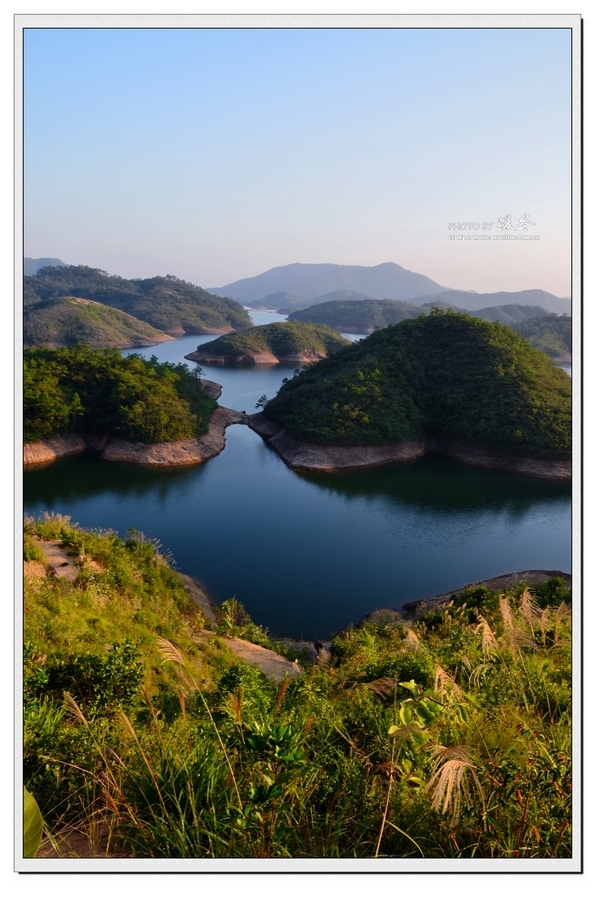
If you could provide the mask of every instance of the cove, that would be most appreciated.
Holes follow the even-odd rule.
[[[289,470],[273,450],[244,425],[227,429],[227,446],[220,456],[189,469],[158,471],[102,462],[93,453],[66,459],[24,475],[24,506],[27,514],[38,515],[45,510],[66,514],[85,528],[113,528],[122,536],[132,527],[160,540],[180,570],[196,578],[217,604],[235,595],[257,623],[265,625],[274,636],[324,640],[377,607],[393,607],[504,573],[533,569],[571,570],[570,532],[571,486],[467,466],[435,453],[418,460],[365,471],[328,475],[304,475]],[[203,365],[204,376],[223,385],[222,404],[251,413],[262,393],[272,398],[280,383],[294,368],[278,366],[234,369]],[[176,362],[211,336],[189,336],[141,352]],[[252,316],[258,324],[284,318],[262,312]]]

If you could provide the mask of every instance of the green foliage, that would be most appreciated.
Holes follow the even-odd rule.
[[[43,831],[43,821],[39,807],[35,799],[24,786],[23,821],[23,856],[26,858],[34,858],[39,848]]]
[[[266,417],[284,426],[293,436],[318,444],[373,445],[425,437],[447,441],[458,441],[507,454],[543,458],[568,458],[570,454],[571,384],[568,375],[508,327],[459,314],[435,310],[428,316],[411,319],[375,332],[369,338],[346,348],[294,376],[265,407]]]
[[[138,651],[129,638],[119,643],[115,643],[102,654],[79,652],[80,653],[53,654],[44,661],[43,666],[27,670],[24,688],[26,697],[33,699],[62,700],[66,691],[73,696],[87,716],[108,714],[118,707],[128,707],[137,696],[143,674],[143,665]]]
[[[342,332],[362,333],[395,324],[407,319],[426,314],[427,310],[413,304],[395,300],[366,299],[353,301],[338,300],[321,303],[304,310],[295,311],[288,316],[288,321],[305,322],[318,325],[323,324]]]
[[[329,667],[314,666],[279,686],[236,658],[213,656],[215,643],[195,640],[201,624],[182,596],[176,578],[142,534],[117,535],[82,532],[63,517],[27,523],[29,536],[58,540],[77,554],[82,573],[74,586],[56,578],[26,582],[25,653],[25,780],[53,829],[100,822],[117,853],[148,858],[411,858],[544,859],[569,857],[571,850],[570,610],[566,588],[558,577],[542,585],[520,585],[504,597],[479,588],[458,593],[445,608],[428,612],[417,621],[382,627],[365,623],[334,637]],[[223,604],[221,633],[267,640],[236,600]],[[60,698],[64,688],[78,703]],[[141,663],[144,690],[137,689]]]
[[[92,300],[121,310],[161,331],[173,331],[181,329],[190,333],[202,328],[245,328],[251,325],[250,318],[239,302],[211,294],[201,288],[170,275],[145,279],[127,280],[87,266],[48,266],[39,270],[35,276],[26,276],[24,280],[24,296],[26,304],[72,296]]]
[[[97,351],[84,344],[78,344],[69,349],[49,350],[43,347],[26,351],[24,362],[24,437],[27,442],[39,440],[61,433],[76,432],[101,436],[107,433],[129,440],[147,443],[187,439],[206,433],[210,416],[217,404],[203,393],[200,383],[200,368],[191,372],[186,364],[159,363],[154,355],[148,362],[135,354],[123,358],[117,349]]]
[[[572,320],[568,315],[558,316],[554,314],[548,314],[511,326],[535,347],[553,357],[563,357],[572,353]]]
[[[347,340],[325,325],[312,325],[299,322],[288,321],[253,327],[235,334],[221,336],[213,341],[200,345],[197,351],[204,356],[222,357],[231,362],[249,360],[253,354],[271,354],[279,358],[304,354],[327,356],[348,345]]]
[[[96,302],[72,297],[65,297],[57,299],[44,300],[37,303],[26,305],[24,309],[24,347],[41,346],[59,347],[64,346],[69,347],[77,343],[87,343],[95,347],[111,347],[146,346],[165,340],[162,332],[124,312]]]
[[[46,558],[42,548],[39,543],[39,542],[32,539],[27,535],[25,535],[23,545],[23,555],[24,561],[37,561],[42,563],[46,563]]]

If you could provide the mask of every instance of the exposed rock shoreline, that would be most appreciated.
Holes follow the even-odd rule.
[[[196,326],[187,326],[185,327],[176,327],[169,329],[164,329],[165,333],[175,338],[190,335],[224,335],[232,333],[241,329],[236,329],[230,326],[225,326],[216,328]]]
[[[225,429],[231,425],[245,423],[246,416],[241,412],[223,407],[218,407],[211,416],[208,433],[196,439],[149,444],[127,441],[116,438],[81,435],[64,435],[31,444],[24,444],[24,468],[41,467],[52,463],[59,458],[89,450],[99,451],[102,459],[113,462],[129,463],[149,467],[176,467],[194,465],[212,458],[221,452],[225,445]]]
[[[380,625],[385,625],[401,622],[407,619],[415,619],[432,610],[438,609],[448,604],[453,594],[458,594],[468,588],[486,587],[490,592],[504,592],[521,583],[535,584],[550,580],[555,577],[560,577],[564,579],[566,588],[572,589],[572,578],[570,574],[557,570],[524,570],[461,586],[445,593],[403,604],[401,608],[396,609],[379,608],[367,614],[362,621]]]
[[[106,435],[102,437],[77,434],[63,435],[24,445],[24,468],[33,468],[45,466],[60,458],[90,450],[100,453],[102,459],[113,462],[122,462],[151,467],[174,467],[194,465],[212,458],[220,453],[225,445],[225,429],[234,424],[246,424],[245,413],[219,406],[212,414],[207,434],[195,439],[148,444],[123,440]],[[204,378],[201,383],[205,394],[215,400],[221,395],[221,386]]]
[[[184,359],[200,363],[224,365],[271,365],[281,363],[289,363],[302,365],[326,358],[326,354],[315,351],[309,351],[301,353],[286,354],[277,356],[270,352],[259,352],[229,355],[218,355],[199,349],[184,356]]]
[[[399,608],[377,608],[363,617],[359,624],[369,623],[383,627],[411,623],[430,611],[439,609],[450,604],[451,596],[470,588],[486,587],[490,592],[504,592],[522,583],[537,584],[559,576],[564,580],[566,588],[572,590],[572,575],[558,570],[523,570],[460,586],[444,593],[406,603]],[[245,641],[224,636],[220,638],[245,661],[267,670],[259,656],[251,658],[247,650],[276,658],[277,670],[266,672],[270,675],[293,676],[301,672],[301,667],[291,664],[277,654]],[[319,641],[300,640],[284,637],[271,637],[290,648],[298,655],[312,663],[324,667],[330,663],[331,640]],[[204,614],[208,628],[215,629],[220,620],[220,610],[197,582],[187,575],[182,575],[188,594]],[[203,632],[205,638],[212,635],[212,631]]]
[[[566,480],[571,478],[571,460],[547,460],[513,457],[458,443],[450,443],[429,439],[395,442],[377,446],[321,446],[302,441],[286,433],[283,427],[266,419],[262,412],[247,417],[247,425],[263,438],[281,457],[287,465],[296,470],[323,473],[375,467],[389,463],[416,459],[428,452],[440,452],[445,453],[467,464],[548,479]]]

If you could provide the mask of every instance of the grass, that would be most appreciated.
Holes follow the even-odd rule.
[[[477,589],[454,595],[448,607],[428,612],[417,621],[385,627],[366,624],[334,636],[328,666],[313,666],[279,686],[217,646],[217,639],[195,640],[204,623],[185,597],[179,578],[144,537],[84,532],[61,518],[26,523],[28,541],[59,540],[74,553],[81,574],[72,586],[54,577],[26,583],[25,724],[25,784],[38,801],[51,835],[68,835],[75,828],[119,854],[144,858],[461,858],[520,859],[564,858],[571,854],[570,597],[561,580],[517,588],[504,596]],[[237,604],[229,602],[223,612],[222,630],[268,640]]]

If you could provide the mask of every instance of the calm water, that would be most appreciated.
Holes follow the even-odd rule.
[[[47,509],[67,514],[84,527],[114,528],[121,534],[134,527],[159,540],[171,552],[179,569],[197,578],[217,603],[235,594],[256,620],[278,636],[325,638],[379,606],[397,607],[406,602],[499,574],[533,568],[570,570],[570,489],[569,485],[467,467],[441,455],[429,455],[419,461],[344,475],[304,476],[291,471],[260,438],[243,425],[227,429],[227,446],[221,455],[197,467],[162,472],[103,462],[91,454],[60,461],[49,467],[25,474],[24,507],[32,515]],[[222,404],[251,412],[261,394],[274,395],[282,378],[294,369],[277,366],[234,369],[203,365],[204,376],[223,384]],[[177,362],[210,337],[190,336],[142,352]],[[252,314],[256,324],[284,318],[268,313]]]

